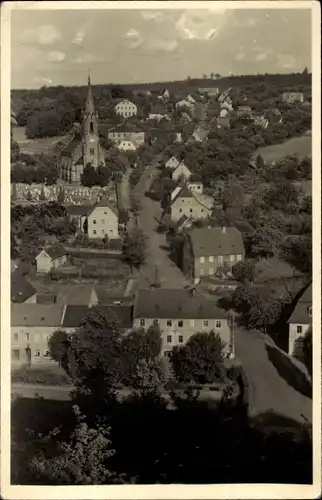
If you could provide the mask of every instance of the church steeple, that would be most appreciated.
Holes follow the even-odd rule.
[[[85,115],[90,115],[95,114],[94,104],[91,86],[91,84],[90,71],[88,74],[88,85],[87,96],[85,106]]]
[[[90,74],[88,74],[88,84],[87,95],[84,112],[83,119],[83,157],[84,167],[90,162],[96,169],[100,162],[99,136],[98,123],[98,117],[94,107],[94,102],[92,92]]]

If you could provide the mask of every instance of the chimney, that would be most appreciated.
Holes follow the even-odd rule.
[[[222,232],[225,233],[226,233],[226,228],[224,225],[222,228]]]

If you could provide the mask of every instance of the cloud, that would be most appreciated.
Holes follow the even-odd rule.
[[[61,62],[65,60],[66,56],[67,55],[63,52],[59,51],[53,51],[48,53],[47,60],[50,62]]]
[[[35,28],[26,28],[22,33],[20,37],[21,42],[28,44],[50,45],[60,40],[61,38],[61,33],[52,25],[42,25]]]
[[[225,23],[227,18],[226,14],[226,10],[217,10],[211,11],[205,10],[186,11],[181,15],[175,25],[176,28],[180,37],[185,40],[208,40],[213,38],[218,35],[221,29]]]
[[[258,53],[255,58],[257,62],[258,61],[262,61],[266,59],[267,59],[268,55],[268,53],[266,52],[260,52],[262,53]]]
[[[178,49],[179,45],[177,41],[175,40],[168,40],[156,39],[151,42],[148,47],[151,51],[156,52],[163,52],[172,53]]]
[[[142,10],[141,15],[144,20],[150,21],[154,21],[158,23],[160,23],[164,20],[164,16],[162,12],[153,10],[149,11],[143,11]]]
[[[48,77],[34,77],[33,80],[34,82],[39,84],[48,85],[52,84],[52,79]]]
[[[106,62],[106,58],[100,57],[96,55],[90,54],[83,54],[79,56],[78,56],[72,60],[73,63],[80,64],[97,63],[102,62]]]
[[[246,54],[243,52],[238,52],[235,57],[236,60],[239,61],[243,60],[244,59]]]
[[[143,40],[143,39],[138,31],[134,29],[130,29],[124,36],[125,39],[128,47],[132,49],[136,49],[142,44]]]
[[[295,57],[289,54],[279,54],[277,55],[279,66],[283,69],[291,69],[296,67],[296,64],[297,62]]]

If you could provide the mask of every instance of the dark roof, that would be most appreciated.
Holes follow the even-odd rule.
[[[67,305],[65,311],[64,317],[62,323],[62,327],[69,328],[75,328],[79,327],[84,318],[86,317],[90,310],[87,305]]]
[[[72,205],[64,205],[66,209],[66,211],[68,215],[72,215],[85,216],[93,207],[93,205],[92,204],[88,204],[76,205],[70,204]]]
[[[11,304],[11,326],[50,327],[60,327],[63,314],[64,306],[57,305],[29,304]]]
[[[166,114],[166,110],[164,106],[160,103],[156,103],[152,108],[150,112],[150,114],[159,114],[163,115]]]
[[[312,324],[312,316],[309,315],[309,307],[312,307],[312,284],[310,284],[304,291],[300,297],[295,307],[295,308],[288,321],[288,323],[297,324]]]
[[[189,319],[223,319],[227,317],[226,313],[219,309],[214,301],[196,293],[194,295],[187,289],[143,289],[138,291],[135,302],[134,309],[134,318],[140,318]]]
[[[64,156],[70,157],[74,151],[81,141],[81,135],[77,133],[78,134],[75,134],[73,138],[66,144],[61,151],[61,155]]]
[[[17,303],[23,303],[29,298],[36,294],[36,290],[35,289],[28,280],[24,277],[19,269],[17,269],[11,273],[11,301]]]
[[[118,323],[121,328],[128,329],[132,328],[133,324],[133,317],[132,315],[133,311],[133,307],[130,303],[130,305],[105,305],[95,306],[94,310],[102,314],[106,315],[109,319],[114,320]]]
[[[178,193],[173,200],[172,204],[173,203],[179,198],[194,198],[193,194],[189,188],[185,185]]]
[[[52,260],[54,260],[58,258],[67,254],[67,252],[64,247],[57,245],[56,246],[48,247],[47,247],[44,249],[46,253],[50,256]]]
[[[206,227],[204,228],[195,228],[188,233],[192,246],[194,257],[206,256],[229,255],[244,254],[245,251],[241,233],[236,227],[226,227],[225,229],[220,227]]]
[[[78,284],[80,285],[70,287],[69,291],[66,296],[65,303],[69,305],[77,305],[88,306],[90,302],[91,297],[93,290],[96,293],[95,287],[91,284]]]

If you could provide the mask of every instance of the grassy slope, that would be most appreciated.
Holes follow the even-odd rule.
[[[253,157],[254,159],[260,154],[265,161],[274,161],[282,159],[283,157],[296,155],[300,158],[306,156],[311,158],[312,152],[312,137],[308,135],[304,135],[300,137],[295,137],[288,140],[280,144],[260,148],[254,153]]]

